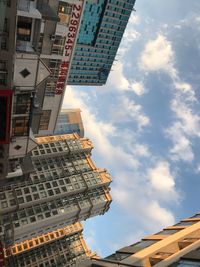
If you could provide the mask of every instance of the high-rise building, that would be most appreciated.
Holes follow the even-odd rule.
[[[81,110],[79,109],[62,109],[59,115],[55,131],[54,130],[54,134],[63,134],[78,133],[80,137],[84,137],[84,129],[82,120],[81,115]]]
[[[73,85],[101,85],[105,84],[109,74],[125,29],[136,0],[97,0],[99,1],[86,0],[86,2],[76,45],[69,73],[69,77],[67,83]]]
[[[4,261],[6,266],[17,267],[35,267],[48,266],[71,267],[76,263],[81,262],[85,259],[94,255],[88,248],[83,238],[82,232],[83,230],[82,226],[78,221],[77,223],[57,229],[56,230],[24,241],[11,246],[4,251]]]
[[[53,0],[2,0],[0,6],[0,91],[0,182],[12,171],[14,176],[16,171],[19,173],[19,159],[23,157],[36,146],[33,135],[52,135],[55,129],[58,117],[62,104],[69,67],[75,44],[84,5],[84,0],[69,0],[65,1]],[[12,161],[11,166],[9,166],[8,158]]]
[[[110,191],[109,186],[111,182],[110,176],[105,169],[96,168],[90,157],[92,148],[93,148],[91,141],[85,138],[80,138],[78,134],[71,134],[67,135],[59,135],[35,138],[39,146],[32,150],[29,162],[22,162],[23,175],[16,178],[18,180],[0,187],[0,239],[3,240],[6,246],[26,240],[67,225],[84,220],[93,216],[104,214],[109,208],[111,201]]]
[[[18,159],[23,157],[35,147],[34,136],[53,135],[55,130],[63,100],[66,84],[96,84],[101,85],[105,83],[115,56],[129,17],[134,4],[136,0],[100,0],[96,1],[90,0],[67,0],[63,1],[55,0],[6,0],[1,2],[1,13],[0,26],[2,24],[0,40],[1,44],[0,51],[0,122],[2,126],[0,130],[0,180],[5,178],[8,172],[19,168]],[[7,158],[12,159],[12,169],[9,168]]]
[[[12,77],[13,73],[13,57],[15,50],[15,27],[16,5],[16,0],[11,1],[0,1],[0,180],[4,178],[7,175],[8,169],[7,161],[9,153],[10,134],[11,122],[12,105],[13,83]]]
[[[167,267],[165,266],[174,267],[191,267],[200,266],[200,213],[197,214],[189,218],[185,219],[174,225],[165,228],[161,231],[155,234],[148,236],[144,238],[140,241],[132,245],[120,249],[113,254],[103,259],[99,259],[95,258],[79,265],[76,267],[113,267],[122,266],[120,267],[130,266],[137,267],[141,266],[146,267]]]

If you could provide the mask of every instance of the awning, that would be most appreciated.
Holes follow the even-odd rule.
[[[36,8],[30,5],[29,11],[27,11],[17,10],[17,15],[20,16],[32,18],[37,19],[42,19],[42,15],[41,14]]]

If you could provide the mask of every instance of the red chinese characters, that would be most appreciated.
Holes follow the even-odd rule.
[[[79,1],[78,4],[73,4],[72,14],[71,17],[69,25],[69,29],[66,40],[64,51],[64,57],[62,62],[60,66],[58,80],[57,79],[56,89],[55,93],[58,94],[62,94],[62,93],[64,89],[68,73],[70,62],[72,54],[76,36],[80,19],[81,15],[82,7],[82,2]]]

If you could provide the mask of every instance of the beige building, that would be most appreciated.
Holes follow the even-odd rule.
[[[111,177],[105,169],[100,169],[95,166],[90,157],[93,146],[90,140],[86,138],[80,138],[78,134],[70,134],[68,135],[60,135],[41,137],[35,138],[38,144],[37,148],[33,149],[30,156],[29,162],[22,163],[22,170],[27,174],[17,178],[17,182],[7,185],[1,187],[0,198],[0,239],[4,241],[6,247],[14,243],[18,243],[56,229],[79,221],[85,220],[91,217],[104,214],[109,208],[111,202],[110,189]]]
[[[0,122],[1,126],[0,133],[0,184],[5,182],[5,177],[17,175],[21,172],[18,159],[22,158],[35,147],[34,135],[46,135],[53,134],[62,104],[68,72],[79,28],[79,23],[81,19],[84,6],[84,0],[66,0],[62,1],[56,0],[4,0],[0,2],[0,64]],[[70,49],[66,49],[69,44],[70,41]],[[10,157],[11,163],[7,162]]]
[[[167,266],[174,267],[191,267],[200,266],[200,213],[199,213],[189,218],[185,219],[174,225],[165,228],[161,231],[152,235],[148,236],[144,238],[140,241],[132,245],[120,249],[113,254],[103,259],[98,259],[95,257],[89,261],[76,266],[79,267],[121,267],[130,266],[137,267],[141,266],[146,267],[163,267]]]
[[[83,230],[82,225],[78,222],[71,225],[56,229],[56,230],[24,241],[16,244],[10,247],[4,251],[5,259],[5,265],[15,267],[37,267],[52,266],[67,267],[74,266],[75,263],[81,262],[87,258],[95,255],[88,248],[83,238],[82,232]]]

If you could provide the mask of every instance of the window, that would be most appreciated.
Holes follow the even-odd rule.
[[[31,195],[27,195],[29,196],[26,196],[26,201],[28,202],[32,201],[32,199]]]
[[[34,200],[40,199],[39,198],[39,194],[33,194],[33,196]]]
[[[15,114],[24,114],[29,113],[30,110],[31,100],[30,94],[21,94],[16,96],[16,102],[14,106],[14,110]]]
[[[40,193],[42,198],[48,197],[47,196],[47,195],[45,191],[44,191]]]
[[[68,25],[69,24],[70,16],[72,12],[72,6],[71,4],[60,1],[59,3],[58,14],[59,12],[60,23]]]
[[[1,205],[3,209],[4,208],[7,208],[8,206],[8,205],[7,201],[2,201]]]
[[[19,16],[18,18],[17,27],[17,40],[23,41],[27,41],[29,42],[31,38],[32,19],[27,17],[23,17]]]
[[[2,200],[6,198],[5,193],[1,193],[0,196],[0,200]]]
[[[6,85],[7,83],[7,62],[2,60],[0,60],[0,85]]]
[[[10,205],[13,206],[17,205],[16,204],[16,203],[15,199],[11,199],[10,201]]]
[[[194,224],[198,222],[199,221],[181,221],[181,222],[175,225],[176,226],[185,226]]]
[[[21,221],[22,225],[28,224],[28,223],[27,219],[22,219]]]
[[[165,230],[164,230],[160,232],[157,233],[157,235],[170,235],[175,233],[179,231],[178,229],[167,229]]]
[[[26,194],[30,193],[30,191],[28,187],[26,188],[24,188],[24,193]]]
[[[29,118],[27,117],[16,117],[18,118],[14,118],[13,123],[13,127],[12,131],[13,135],[18,136],[23,136],[28,134],[28,132]]]
[[[39,129],[42,130],[48,130],[49,120],[50,120],[51,110],[43,110],[42,114],[40,118],[40,124]]]
[[[24,203],[24,201],[23,197],[19,197],[18,200],[19,205],[20,204]]]
[[[56,38],[52,47],[52,54],[63,55],[65,43],[65,38],[60,36],[56,36]],[[59,68],[53,69],[51,68],[52,73],[54,77],[58,77]]]
[[[199,267],[200,266],[200,264],[199,266],[200,262],[197,260],[190,260],[192,261],[188,260],[181,260],[177,265],[173,265],[173,266],[182,267],[196,267],[194,266]]]
[[[7,50],[8,48],[8,40],[7,36],[1,36],[1,49],[3,50]]]

